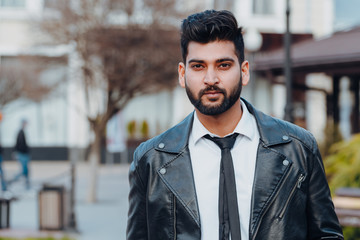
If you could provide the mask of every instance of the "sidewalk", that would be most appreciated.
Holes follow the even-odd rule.
[[[53,162],[33,161],[30,166],[31,180],[32,185],[30,190],[24,190],[24,184],[20,182],[10,186],[10,191],[20,199],[12,202],[10,211],[10,229],[0,229],[0,237],[12,237],[16,238],[33,237],[45,237],[50,236],[57,238],[68,236],[78,240],[106,240],[125,239],[127,212],[128,204],[127,199],[129,187],[127,179],[129,164],[100,165],[98,177],[98,199],[97,203],[91,204],[86,201],[86,197],[88,190],[88,180],[89,176],[88,165],[83,162],[76,164],[76,197],[75,210],[78,233],[70,233],[58,231],[54,232],[39,231],[38,202],[38,192],[41,188],[43,183],[47,183],[59,185],[64,185],[69,191],[70,187],[70,162]],[[4,162],[3,165],[7,179],[12,177],[18,170],[19,165],[15,162]]]

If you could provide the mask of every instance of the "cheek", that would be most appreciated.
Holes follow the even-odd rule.
[[[225,85],[223,86],[232,87],[239,84],[241,75],[239,72],[235,71],[233,72],[228,72],[222,76],[222,83]]]
[[[202,74],[195,72],[189,72],[191,73],[187,73],[185,76],[186,85],[190,88],[197,88],[202,85],[203,79]]]

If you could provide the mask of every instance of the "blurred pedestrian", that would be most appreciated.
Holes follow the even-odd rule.
[[[14,149],[16,158],[19,162],[21,165],[21,171],[15,176],[11,182],[15,182],[19,180],[22,176],[25,177],[26,184],[26,188],[29,189],[30,187],[29,174],[29,170],[28,166],[30,159],[30,152],[29,147],[26,140],[25,131],[24,131],[28,123],[26,119],[21,120],[21,127],[17,135],[16,142]]]
[[[3,154],[3,149],[1,145],[1,142],[0,144],[0,175],[1,185],[2,191],[6,191],[7,190],[5,178],[3,169],[2,168],[2,163],[3,159],[2,152]]]

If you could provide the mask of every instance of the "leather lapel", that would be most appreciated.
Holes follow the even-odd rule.
[[[272,146],[277,146],[290,143],[292,141],[285,127],[286,123],[280,124],[281,120],[273,118],[257,110],[250,104],[246,100],[242,99],[246,105],[250,113],[255,117],[260,137],[260,141],[257,156],[254,181],[253,185],[250,226],[250,239],[252,239],[256,233],[262,219],[262,218],[276,197],[282,184],[286,179],[290,171],[292,164],[291,159],[286,159],[286,156],[281,153],[276,151]],[[284,162],[285,158],[287,161]]]
[[[174,158],[173,158],[158,170],[158,174],[165,184],[170,189],[200,228],[200,219],[197,201],[194,181],[191,162],[188,147],[186,147]],[[165,169],[166,171],[162,170]]]
[[[258,150],[254,181],[252,197],[252,207],[250,223],[250,236],[256,233],[256,228],[258,227],[263,215],[264,215],[269,207],[276,196],[278,191],[288,175],[290,169],[293,162],[280,153],[270,148],[263,146],[264,143],[260,141]],[[285,158],[287,161],[284,162]]]

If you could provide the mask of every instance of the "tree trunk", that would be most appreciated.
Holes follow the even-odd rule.
[[[89,169],[89,188],[88,192],[87,201],[90,203],[95,203],[97,200],[97,193],[98,173],[98,168],[100,160],[101,154],[101,132],[103,131],[94,131],[95,133],[95,140],[92,144],[90,150],[89,158],[88,159],[90,168]]]

